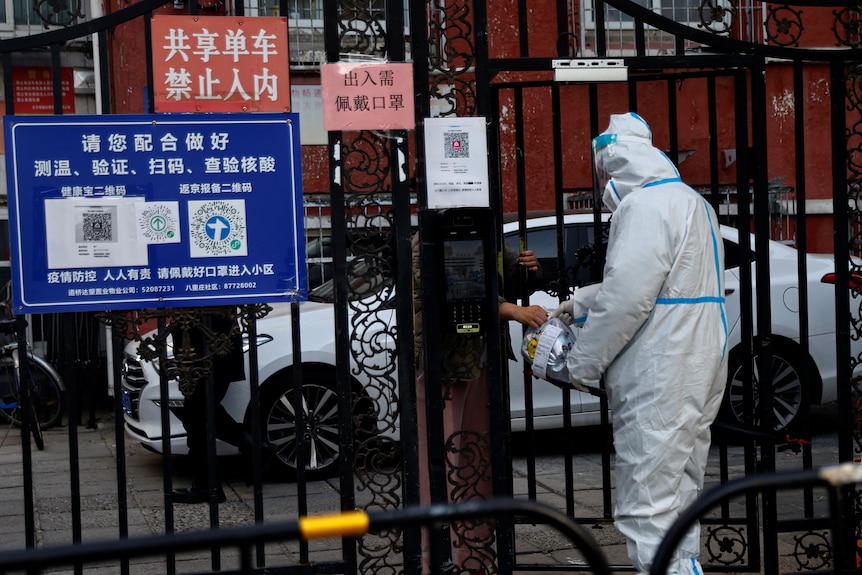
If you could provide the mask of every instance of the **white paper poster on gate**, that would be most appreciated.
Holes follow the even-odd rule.
[[[425,126],[426,175],[428,207],[434,209],[457,207],[489,207],[489,188],[486,121],[483,117],[460,117],[458,118],[425,118]]]
[[[44,201],[48,267],[54,269],[65,269],[86,267],[139,266],[148,264],[147,246],[137,241],[135,219],[135,198],[116,198],[49,199]]]

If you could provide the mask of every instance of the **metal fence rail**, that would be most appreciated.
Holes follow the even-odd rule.
[[[254,551],[256,546],[270,542],[294,540],[309,540],[334,537],[354,537],[410,526],[429,526],[453,521],[486,518],[502,519],[516,516],[551,526],[568,539],[592,572],[598,575],[611,575],[610,567],[601,549],[586,529],[564,514],[546,505],[525,500],[496,499],[449,505],[435,505],[374,512],[357,511],[305,517],[283,522],[115,540],[0,553],[0,573],[39,572],[48,567],[74,566],[82,571],[83,565],[121,560],[126,571],[130,559],[167,555],[193,551],[233,548],[239,550],[239,566],[235,572],[246,574],[262,572],[308,572],[309,566],[254,568]],[[336,561],[329,566],[316,565],[314,571],[332,573],[345,572]]]
[[[838,465],[806,470],[753,475],[729,481],[704,493],[679,517],[665,536],[657,551],[649,575],[662,575],[666,573],[670,561],[683,538],[695,522],[706,517],[708,513],[738,497],[755,494],[775,500],[777,492],[817,487],[825,489],[828,497],[829,517],[823,528],[831,533],[832,544],[831,556],[825,560],[834,564],[832,572],[837,575],[849,572],[858,572],[861,549],[857,543],[860,539],[860,526],[853,521],[854,484],[862,482],[862,464],[844,463]],[[765,573],[782,573],[778,565],[764,565]]]

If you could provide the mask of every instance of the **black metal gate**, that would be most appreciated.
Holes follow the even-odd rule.
[[[523,4],[518,14],[519,49],[504,57],[488,56],[487,76],[477,73],[479,113],[489,116],[490,149],[500,150],[493,162],[501,210],[515,203],[519,214],[518,239],[530,249],[531,231],[525,224],[531,210],[551,207],[534,190],[552,193],[560,251],[550,253],[564,265],[568,243],[562,213],[575,207],[599,209],[588,179],[574,177],[568,162],[588,162],[590,139],[604,129],[608,114],[633,110],[648,120],[655,135],[688,182],[709,199],[724,223],[741,229],[737,264],[751,261],[754,266],[739,266],[741,321],[731,361],[738,410],[715,426],[716,455],[721,461],[721,479],[784,468],[783,453],[799,454],[792,464],[807,469],[818,446],[810,437],[810,403],[837,397],[841,461],[852,461],[858,454],[857,402],[859,395],[858,379],[851,376],[858,362],[858,293],[851,280],[858,266],[852,260],[858,223],[854,135],[859,119],[859,100],[855,93],[859,37],[844,24],[855,19],[855,7],[833,6],[829,41],[840,49],[813,50],[802,47],[803,11],[798,7],[703,2],[689,13],[646,9],[632,1],[596,2],[592,14],[580,13],[582,19],[592,19],[595,27],[581,26],[586,42],[561,25],[557,39],[558,54],[540,58],[530,52],[534,22]],[[705,568],[778,572],[781,541],[795,541],[790,563],[798,570],[828,569],[846,559],[832,557],[832,541],[821,533],[823,519],[810,490],[799,490],[798,514],[779,514],[791,504],[770,491],[705,519]],[[817,147],[806,120],[819,113],[825,116],[831,153],[820,157],[831,164],[829,200],[836,262],[834,343],[838,355],[837,376],[822,377],[813,358],[818,332],[809,330],[810,315],[817,304],[807,299],[806,268],[809,222],[824,214],[808,214],[807,174]],[[798,252],[799,304],[794,336],[771,315],[781,305],[779,292],[751,287],[770,285],[770,257],[766,245],[781,225],[780,191],[770,168],[778,149],[794,158],[785,179],[795,182],[793,240]],[[770,131],[776,96],[767,71],[779,59],[785,63],[792,119],[784,132]],[[561,273],[554,280],[563,300],[571,286],[596,277],[596,259],[603,251],[598,241],[579,254],[574,263],[588,273]],[[569,413],[565,412],[566,436],[574,438],[566,451],[567,512],[580,517],[574,487],[578,459],[572,456],[580,429],[568,427]],[[790,425],[784,410],[788,366],[798,375],[795,421]],[[610,474],[604,476],[604,512],[581,519],[600,526],[613,516]],[[830,84],[828,102],[812,98],[808,87],[812,77]],[[763,38],[751,38],[741,26],[745,17],[764,20]],[[535,485],[536,464],[530,464],[527,485]],[[536,181],[536,165],[542,165],[544,181]],[[566,406],[572,399],[562,391],[559,404]],[[558,25],[567,7],[558,3]],[[699,155],[698,170],[685,170]],[[530,394],[531,376],[527,374],[523,386]],[[489,43],[503,42],[489,30]],[[720,178],[729,166],[733,178]],[[528,496],[542,499],[534,487]],[[533,434],[528,414],[526,434]],[[526,284],[520,297],[530,298]],[[673,13],[677,20],[662,18]]]

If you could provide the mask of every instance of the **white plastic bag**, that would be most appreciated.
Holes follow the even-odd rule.
[[[568,352],[574,344],[576,339],[574,332],[561,318],[551,318],[538,328],[530,328],[526,331],[521,348],[522,356],[526,362],[530,364],[534,375],[557,385],[570,386],[566,361]]]

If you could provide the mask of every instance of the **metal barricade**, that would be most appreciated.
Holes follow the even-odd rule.
[[[198,551],[233,548],[239,550],[239,565],[228,572],[247,574],[260,572],[335,573],[347,572],[344,565],[319,563],[284,568],[268,566],[264,569],[254,567],[254,554],[257,546],[276,541],[301,541],[337,537],[357,537],[410,526],[429,526],[451,522],[483,518],[510,519],[516,516],[525,520],[549,525],[568,538],[591,572],[597,575],[611,575],[610,567],[600,547],[586,529],[571,518],[551,507],[533,501],[502,498],[448,505],[417,506],[388,511],[365,512],[361,510],[305,517],[289,521],[116,540],[108,540],[83,544],[40,548],[0,553],[0,573],[42,572],[46,568],[73,566],[80,572],[85,564],[97,564],[104,569],[105,562],[119,560],[123,562],[123,571],[127,572],[129,560]]]
[[[854,518],[854,508],[855,492],[852,484],[862,483],[862,466],[851,462],[817,469],[751,475],[724,483],[704,493],[680,516],[667,533],[658,549],[650,570],[650,575],[665,575],[671,559],[681,541],[696,522],[703,519],[711,511],[730,502],[734,498],[754,493],[778,501],[777,493],[809,487],[823,489],[827,492],[828,516],[821,529],[831,532],[831,562],[834,566],[831,572],[837,575],[858,570],[860,559],[860,526]],[[764,565],[763,573],[772,574],[784,572],[778,564]],[[818,552],[808,547],[806,553]],[[780,531],[780,526],[776,526],[775,532]]]

